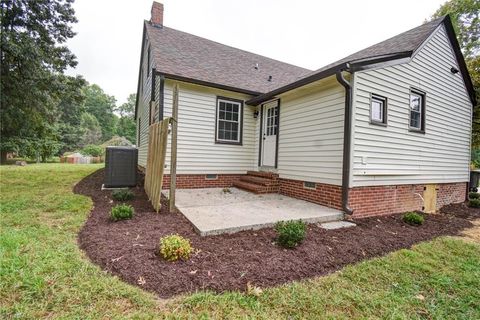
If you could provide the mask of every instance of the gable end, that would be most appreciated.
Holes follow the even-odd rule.
[[[469,94],[470,99],[474,107],[476,104],[476,98],[475,91],[473,85],[464,57],[462,53],[452,24],[451,19],[449,15],[447,15],[444,20],[443,23],[454,53],[463,78],[464,82]]]

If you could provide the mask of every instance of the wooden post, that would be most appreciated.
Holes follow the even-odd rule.
[[[173,90],[172,118],[171,126],[172,128],[171,151],[170,178],[169,204],[169,211],[174,213],[175,209],[175,201],[176,179],[176,175],[177,153],[177,136],[178,114],[178,98],[179,92],[178,94],[179,89],[178,84],[175,84]]]

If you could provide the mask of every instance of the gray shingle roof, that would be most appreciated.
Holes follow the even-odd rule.
[[[157,71],[167,75],[191,80],[208,85],[215,85],[247,92],[256,96],[246,103],[255,105],[274,97],[279,94],[306,84],[334,74],[340,69],[346,67],[347,63],[357,63],[361,61],[391,56],[401,55],[409,57],[415,52],[440,24],[444,23],[451,41],[472,101],[476,101],[472,84],[449,17],[445,16],[431,21],[364,49],[314,71],[306,69],[225,45],[180,31],[166,27],[156,27],[145,21],[146,33],[152,45],[152,52]],[[258,69],[254,68],[258,63]],[[270,75],[272,80],[268,81]]]
[[[399,54],[404,54],[409,57],[432,33],[445,19],[445,17],[441,17],[426,23],[381,42],[366,48],[314,71],[298,79],[294,82],[286,85],[278,87],[271,91],[247,101],[248,104],[256,105],[273,97],[281,93],[288,91],[306,84],[335,74],[339,68],[345,68],[345,63],[354,63],[362,60],[371,59]]]
[[[306,69],[225,45],[187,33],[163,26],[163,27],[152,26],[149,22],[145,21],[147,35],[152,45],[152,54],[155,61],[155,66],[158,72],[240,89],[258,93],[264,93],[292,82],[312,71]],[[271,81],[267,80],[272,75]],[[258,63],[258,69],[254,68]]]
[[[340,65],[346,62],[352,63],[359,60],[368,59],[382,56],[391,55],[402,53],[413,53],[430,35],[443,21],[444,17],[441,17],[426,23],[371,46],[350,55],[333,63],[316,70],[309,74],[317,73],[330,68],[336,65]]]

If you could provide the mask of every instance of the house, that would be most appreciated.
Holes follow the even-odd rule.
[[[171,115],[173,85],[179,84],[177,188],[227,187],[232,185],[256,192],[276,192],[342,210],[358,217],[416,210],[434,211],[444,205],[465,201],[469,172],[472,111],[475,100],[472,83],[448,16],[431,21],[314,71],[308,70],[163,26],[163,4],[153,2],[151,20],[144,23],[136,109],[137,139],[140,168],[146,165],[149,124]]]

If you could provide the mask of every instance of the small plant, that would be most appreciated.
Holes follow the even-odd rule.
[[[174,235],[165,236],[160,239],[160,253],[165,260],[169,261],[175,261],[179,259],[188,260],[193,249],[189,240],[179,235],[173,234]]]
[[[133,199],[134,197],[134,196],[133,192],[127,189],[121,189],[117,190],[114,190],[112,193],[112,197],[114,200],[121,201],[128,201]]]
[[[134,211],[133,207],[129,205],[125,204],[121,204],[114,206],[111,210],[111,220],[116,221],[130,219],[133,217]]]
[[[231,189],[227,187],[224,187],[226,188],[222,188],[224,189],[222,190],[224,194],[228,194],[226,193],[231,194],[232,193]]]
[[[469,192],[468,198],[471,200],[474,199],[480,199],[480,193],[476,192]]]
[[[253,296],[255,297],[259,297],[263,292],[263,291],[260,287],[253,285],[249,282],[247,282],[247,295]]]
[[[480,208],[480,199],[470,199],[468,203],[468,206],[474,208]]]
[[[306,233],[306,226],[305,222],[300,220],[296,221],[280,221],[274,226],[278,236],[277,239],[278,244],[286,248],[293,248],[300,244],[304,240]]]
[[[419,225],[423,224],[424,220],[424,217],[421,215],[415,212],[407,212],[403,217],[403,221],[408,224],[413,225]]]

